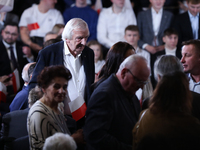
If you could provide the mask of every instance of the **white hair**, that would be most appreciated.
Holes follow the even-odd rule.
[[[36,62],[30,62],[32,63],[27,63],[24,67],[22,71],[22,78],[24,81],[25,82],[29,82],[30,80],[30,79],[29,75],[28,70],[30,66],[31,65],[35,63]]]
[[[65,39],[72,39],[73,34],[73,30],[80,29],[84,30],[88,30],[89,33],[89,31],[88,26],[86,22],[83,20],[79,18],[74,18],[70,20],[69,20],[65,26],[63,31],[62,34],[62,38],[65,42]]]
[[[119,70],[118,68],[118,72],[120,72],[125,68],[130,68],[128,69],[135,67],[137,64],[139,59],[141,59],[145,61],[147,64],[147,60],[142,56],[135,54],[133,55],[131,55],[124,60],[120,65]],[[133,63],[134,65],[135,66],[132,65]]]
[[[70,135],[62,133],[56,133],[52,136],[48,137],[45,141],[43,148],[43,150],[76,150],[77,146],[74,140]]]

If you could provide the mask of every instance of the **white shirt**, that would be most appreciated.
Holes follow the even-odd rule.
[[[154,7],[151,7],[152,22],[154,34],[155,38],[157,36],[160,28],[160,25],[162,17],[163,12],[163,8],[160,9],[158,13],[152,8]],[[149,44],[146,43],[142,45],[142,48],[145,49],[145,47]],[[158,39],[154,39],[156,40],[156,45],[159,45]],[[152,45],[155,46],[155,41],[153,41]]]
[[[171,55],[176,56],[176,49],[178,48],[176,48],[172,50],[169,49],[165,47],[165,51],[166,55]]]
[[[95,72],[96,74],[99,73],[99,72],[104,64],[105,64],[105,60],[100,60],[96,62],[95,65]]]
[[[51,31],[54,25],[57,24],[64,24],[64,22],[63,18],[61,14],[58,10],[54,9],[51,9],[49,10],[45,13],[41,13],[38,9],[38,5],[33,5],[33,6],[25,10],[22,15],[19,23],[19,27],[25,26],[26,28],[28,25],[29,24],[38,23],[39,27],[39,29],[33,30],[30,31],[30,37],[36,36],[40,37],[44,37],[47,32]]]
[[[11,58],[11,53],[9,47],[12,46],[13,47],[13,51],[16,61],[18,61],[16,49],[16,43],[12,44],[13,45],[7,44],[3,39],[2,41],[7,50],[8,56],[11,61]],[[12,69],[12,71],[14,71],[14,67],[12,63],[10,60],[10,65]]]
[[[151,69],[150,65],[151,67],[150,62],[150,53],[138,47],[137,46],[136,53],[137,54],[144,57],[147,61],[148,66],[150,69],[151,70]],[[150,72],[151,72],[152,71],[150,71]]]
[[[198,39],[198,35],[199,25],[199,13],[195,16],[193,16],[190,12],[189,10],[188,12],[190,20],[193,33],[193,37],[194,39]]]
[[[97,30],[97,38],[100,43],[106,47],[109,48],[117,42],[121,41],[125,41],[124,38],[124,32],[125,28],[129,25],[136,25],[136,18],[134,13],[132,9],[125,9],[124,7],[120,13],[116,14],[113,12],[112,7],[108,7],[110,8],[103,8],[100,14],[98,19]]]
[[[157,36],[159,31],[161,21],[163,12],[163,8],[160,9],[158,13],[153,9],[153,6],[151,9],[152,16],[153,26],[154,35]]]
[[[70,103],[81,103],[85,102],[84,97],[86,82],[86,78],[84,70],[84,67],[82,63],[81,62],[81,54],[79,54],[76,58],[71,54],[67,45],[65,41],[64,44],[64,65],[67,69],[68,68],[72,75],[72,79],[68,81],[68,89],[67,87],[68,93],[70,100],[68,100],[69,106],[74,105]],[[72,108],[70,108],[71,110],[72,112]]]
[[[192,78],[190,73],[189,75],[189,86],[190,90],[196,92],[200,94],[200,82],[198,82],[196,83]]]

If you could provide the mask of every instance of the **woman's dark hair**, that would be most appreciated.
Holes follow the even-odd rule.
[[[191,93],[189,89],[189,83],[188,79],[184,73],[182,72],[175,72],[175,73],[164,75],[159,82],[155,89],[152,97],[150,100],[149,107],[150,105],[150,111],[153,113],[162,113],[175,112],[179,112],[190,113],[192,108],[192,100]]]
[[[126,42],[117,42],[112,46],[108,52],[106,59],[106,61],[100,72],[98,78],[100,79],[94,84],[94,88],[98,85],[103,81],[109,77],[112,73],[116,73],[118,71],[119,67],[122,62],[127,57],[126,55],[129,50],[136,50],[133,47],[133,46]]]
[[[63,66],[61,65],[56,65],[58,66],[53,66],[45,67],[38,76],[37,79],[37,80],[39,87],[44,88],[42,89],[46,89],[51,83],[53,79],[57,77],[61,77],[67,80],[68,82],[72,77],[72,76],[69,70]]]

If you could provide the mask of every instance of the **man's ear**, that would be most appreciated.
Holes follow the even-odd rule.
[[[165,44],[165,35],[162,39]]]
[[[65,39],[66,43],[70,43],[70,40],[69,39]]]
[[[123,68],[121,71],[121,78],[124,79],[128,70],[126,69],[128,68]]]

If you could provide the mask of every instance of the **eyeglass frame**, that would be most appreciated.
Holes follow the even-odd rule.
[[[143,81],[139,80],[136,76],[134,76],[130,70],[131,69],[127,69],[129,73],[133,76],[134,80],[136,81],[138,85],[145,85],[149,82],[147,81]]]

